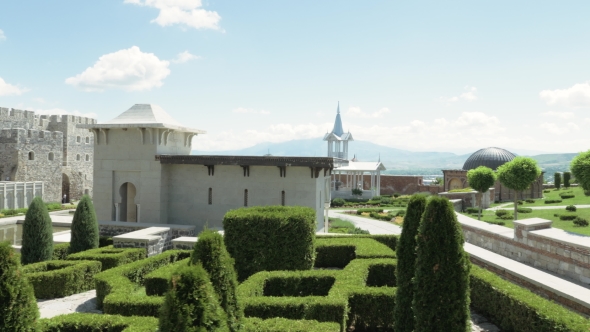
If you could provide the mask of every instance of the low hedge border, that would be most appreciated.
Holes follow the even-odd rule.
[[[22,271],[27,277],[33,286],[36,299],[48,299],[59,298],[83,292],[94,289],[94,282],[93,277],[101,271],[101,263],[98,261],[72,261],[55,260],[31,264],[23,266]]]
[[[387,234],[381,234],[377,235],[369,234],[345,235],[324,235],[318,234],[320,235],[316,235],[316,239],[337,238],[367,238],[375,240],[385,245],[391,249],[395,252],[396,250],[397,243],[399,239],[399,235]]]
[[[296,332],[335,332],[340,331],[340,325],[332,322],[320,322],[313,320],[293,320],[282,318],[273,318],[264,320],[256,317],[252,317],[250,318],[245,318],[245,322],[243,331],[248,332],[281,332],[285,331]]]
[[[65,260],[69,253],[69,248],[70,244],[68,243],[61,243],[63,244],[58,244],[54,245],[54,249],[52,259],[55,260]]]
[[[146,250],[142,248],[113,248],[113,246],[108,246],[102,248],[92,249],[77,253],[68,255],[66,259],[69,260],[91,260],[100,261],[102,264],[102,271],[133,262],[142,259],[146,257]]]
[[[315,267],[334,267],[343,268],[351,261],[356,258],[364,259],[373,258],[395,258],[395,253],[392,249],[381,243],[371,238],[353,237],[318,237],[316,241],[316,253]]]
[[[493,273],[473,264],[471,271],[470,281],[471,293],[471,305],[480,313],[501,329],[506,331],[563,332],[567,331],[580,332],[590,330],[590,321],[584,317],[567,309],[528,290],[503,279]]]
[[[169,282],[174,271],[182,264],[187,265],[189,264],[190,258],[186,258],[178,261],[174,263],[163,266],[147,274],[144,278],[144,283],[147,296],[163,296],[168,290],[169,286]]]
[[[43,319],[39,321],[39,330],[45,332],[93,332],[97,331],[122,332],[142,332],[157,331],[158,327],[158,319],[153,317],[127,317],[116,315],[102,315],[83,313],[72,313],[74,314],[62,315],[48,319]]]
[[[357,215],[361,215],[363,213],[368,213],[372,212],[381,213],[385,210],[382,208],[358,208],[356,212]]]
[[[169,250],[164,253],[102,272],[95,276],[95,285],[97,296],[97,307],[107,314],[117,314],[125,316],[148,316],[159,317],[159,310],[163,303],[165,297],[153,296],[147,296],[141,293],[141,287],[147,274],[161,267],[189,257],[191,251],[187,250]]]

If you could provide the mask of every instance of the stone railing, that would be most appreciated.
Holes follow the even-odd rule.
[[[147,228],[113,237],[113,246],[116,248],[145,248],[147,252],[148,257],[162,253],[164,251],[172,248],[170,236],[170,228],[164,227],[150,227]]]
[[[192,250],[194,247],[198,239],[197,237],[178,237],[180,238],[173,239],[172,242],[172,247],[173,249],[184,250]]]
[[[170,238],[172,239],[184,236],[196,236],[196,226],[171,224],[161,224],[139,223],[127,222],[105,221],[99,221],[99,232],[101,236],[115,236],[151,227],[166,227],[170,229]]]

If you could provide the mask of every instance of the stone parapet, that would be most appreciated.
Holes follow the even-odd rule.
[[[109,221],[99,221],[99,232],[101,236],[110,236],[110,237],[132,232],[151,227],[165,227],[170,229],[170,238],[173,239],[184,236],[196,236],[196,226],[187,225],[169,224],[138,223]]]
[[[182,250],[192,250],[194,247],[198,239],[197,237],[178,237],[180,238],[173,239],[172,242],[172,247],[173,249]]]
[[[161,253],[172,248],[170,236],[170,228],[166,227],[151,227],[124,234],[115,236],[113,238],[113,246],[116,248],[145,248],[147,252],[147,256],[150,257]]]

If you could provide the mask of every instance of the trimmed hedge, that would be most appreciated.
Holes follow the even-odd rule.
[[[161,254],[114,268],[100,273],[95,276],[95,284],[97,296],[97,308],[108,314],[117,314],[125,316],[151,316],[158,317],[160,308],[164,301],[164,297],[152,296],[146,296],[139,292],[144,282],[144,277],[149,273],[161,267],[189,257],[191,251],[181,250],[169,250]]]
[[[590,330],[590,321],[584,317],[564,308],[556,303],[541,297],[523,288],[503,279],[491,272],[477,266],[473,265],[471,271],[470,279],[471,293],[471,304],[477,312],[486,317],[503,331],[542,332],[581,332]]]
[[[502,217],[506,215],[512,214],[507,210],[501,209],[500,210],[496,210],[495,213],[496,216],[501,218]]]
[[[60,244],[54,245],[54,249],[52,257],[52,260],[65,260],[69,253],[69,243],[64,243]]]
[[[563,201],[558,199],[554,199],[552,200],[545,200],[544,203],[547,204],[561,203]]]
[[[396,250],[397,244],[399,240],[399,235],[389,234],[370,234],[340,235],[326,235],[318,234],[315,239],[324,239],[345,238],[349,239],[354,238],[365,238],[372,239],[385,245],[391,249],[395,252]]]
[[[111,245],[106,247],[88,250],[73,254],[68,255],[66,259],[69,260],[91,260],[100,261],[102,264],[102,271],[133,262],[142,259],[146,257],[146,250],[143,248],[113,248]]]
[[[74,314],[62,315],[47,319],[43,319],[39,321],[39,329],[44,332],[94,332],[98,331],[105,332],[144,332],[157,331],[158,325],[158,319],[151,317],[126,317],[118,315],[101,315],[85,313],[72,313]]]
[[[146,295],[151,296],[162,296],[170,289],[168,284],[173,273],[182,265],[189,265],[190,258],[186,258],[178,261],[171,264],[165,265],[145,275],[144,280]]]
[[[365,259],[370,258],[395,258],[395,252],[390,248],[383,244],[378,242],[375,239],[354,237],[320,237],[316,240],[317,248],[316,246],[317,255],[314,267],[318,268],[329,267],[343,268],[353,260],[357,258]]]
[[[579,216],[575,215],[561,215],[560,214],[559,219],[565,221],[570,221],[574,220]]]
[[[269,206],[257,207],[243,208],[228,211],[225,215],[223,220],[224,236],[224,241],[228,251],[235,261],[235,267],[239,280],[244,280],[251,275],[260,271],[287,270],[309,270],[314,266],[315,254],[316,212],[309,207],[287,206]]]
[[[373,212],[377,213],[381,213],[385,210],[382,208],[359,208],[361,209],[357,209],[356,212],[357,215],[361,215],[363,213],[369,213]]]
[[[576,196],[573,194],[568,193],[566,194],[565,192],[564,194],[560,194],[560,196],[563,200],[564,199],[574,198]]]
[[[533,210],[530,208],[518,208],[517,211],[519,213],[532,213]]]
[[[340,325],[332,322],[319,322],[315,320],[294,320],[282,318],[261,319],[255,317],[245,318],[245,324],[242,331],[249,332],[281,332],[285,331],[296,332],[340,332]]]
[[[22,270],[33,286],[36,299],[50,299],[63,297],[83,292],[94,289],[94,281],[93,277],[101,271],[101,263],[98,261],[72,261],[54,260],[26,265]]]
[[[478,214],[479,212],[479,208],[476,208],[470,207],[466,209],[466,213],[471,214]]]
[[[584,218],[578,217],[573,220],[573,224],[580,227],[585,227],[589,225],[589,222]]]

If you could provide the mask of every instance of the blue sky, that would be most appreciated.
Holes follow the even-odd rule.
[[[574,152],[590,149],[590,138],[586,129],[590,124],[590,2],[518,1],[421,1],[405,2],[383,1],[299,1],[295,2],[163,0],[43,1],[24,0],[0,2],[0,106],[49,113],[91,114],[105,122],[137,103],[156,103],[185,125],[209,131],[192,142],[196,150],[238,149],[262,142],[321,137],[332,125],[339,100],[345,129],[351,130],[356,140],[367,140],[378,144],[417,151],[446,151],[464,153],[488,146],[499,146],[517,151]]]

